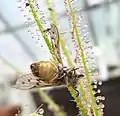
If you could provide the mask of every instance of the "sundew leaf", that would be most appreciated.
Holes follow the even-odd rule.
[[[65,66],[65,62],[67,62],[67,63],[70,68],[73,64],[69,51],[67,48],[67,46],[64,40],[62,35],[60,34],[60,30],[58,27],[59,41],[59,42],[61,49],[62,60],[63,60]],[[50,23],[51,22],[57,26],[59,27],[60,25],[60,23],[57,19],[57,17],[55,9],[55,5],[53,0],[45,0],[47,6],[50,19]]]
[[[86,103],[86,107],[88,110],[88,115],[92,114],[90,115],[100,116],[104,113],[102,112],[100,112],[100,108],[96,103],[96,99],[95,99],[91,84],[90,75],[91,70],[90,67],[92,63],[93,65],[93,62],[91,60],[94,58],[90,56],[94,54],[91,54],[92,49],[91,51],[92,46],[90,45],[85,41],[89,40],[85,38],[87,33],[86,33],[84,29],[80,30],[84,32],[83,41],[81,38],[80,31],[79,33],[80,27],[79,29],[80,24],[80,20],[81,16],[79,19],[78,15],[75,15],[75,13],[73,9],[76,9],[72,7],[74,6],[73,5],[75,1],[66,0],[64,1],[66,8],[66,9],[69,19],[70,25],[72,29],[71,35],[72,33],[73,37],[72,37],[75,47],[77,56],[79,63],[78,61],[81,70],[79,71],[84,74],[85,78],[81,79],[80,80],[78,84],[78,85],[80,89],[78,89],[82,92],[82,96],[84,94],[83,98],[84,97],[87,99],[84,102],[86,101],[87,105]],[[89,62],[91,63],[89,66]],[[83,84],[82,85],[82,86],[79,85]],[[86,95],[84,93],[85,91]],[[82,89],[83,87],[83,91]]]

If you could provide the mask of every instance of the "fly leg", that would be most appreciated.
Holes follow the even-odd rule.
[[[69,73],[73,71],[73,70],[77,70],[79,68],[74,69],[74,67],[70,68],[65,67],[61,67],[63,68],[59,70],[62,72],[58,74],[60,74],[58,78],[59,79],[61,79],[65,77],[66,76],[68,76],[68,72]],[[66,68],[66,69],[65,70],[65,68]],[[70,77],[68,77],[68,78],[69,78]]]
[[[75,74],[69,74],[73,72],[75,73],[75,70],[79,69],[77,68],[73,68],[75,67],[69,68],[68,68],[65,66],[61,68],[59,66],[58,69],[58,73],[55,74],[54,77],[50,82],[52,83],[54,80],[59,79],[66,78],[67,77],[68,78],[67,81],[68,79],[67,84],[69,82],[69,78],[71,78],[71,75],[75,76],[73,75]],[[73,77],[72,76],[72,78],[73,78]]]

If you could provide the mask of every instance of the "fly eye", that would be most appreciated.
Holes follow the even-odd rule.
[[[36,65],[34,64],[36,63],[30,65],[31,70],[32,69],[35,68]]]

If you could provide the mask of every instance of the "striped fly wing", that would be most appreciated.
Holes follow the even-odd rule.
[[[52,46],[53,49],[58,61],[59,61],[59,63],[63,64],[60,52],[60,47],[59,40],[60,42],[59,38],[60,40],[58,29],[56,26],[57,25],[51,24],[51,27],[49,33],[50,31],[50,35]]]
[[[53,85],[44,82],[39,79],[39,77],[35,77],[32,73],[28,73],[30,74],[18,75],[16,80],[15,81],[13,85],[14,88],[24,90],[35,88],[39,88],[48,86],[52,86]]]

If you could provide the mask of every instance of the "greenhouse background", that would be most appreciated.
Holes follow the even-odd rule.
[[[25,21],[23,14],[18,8],[18,0],[0,0],[0,105],[8,104],[19,103],[24,107],[23,114],[25,115],[35,111],[36,107],[37,107],[32,95],[31,97],[30,91],[23,91],[17,90],[11,87],[10,81],[15,78],[16,74],[23,73],[30,73],[29,65],[36,60],[50,60],[50,55],[44,46],[41,50],[40,44],[44,41],[39,41],[36,44],[36,40],[28,33],[28,26]],[[99,80],[105,81],[105,83],[110,80],[115,78],[117,80],[120,76],[120,34],[119,36],[120,30],[120,0],[78,0],[79,4],[77,4],[79,8],[82,8],[82,15],[86,17],[84,20],[88,27],[90,38],[92,38],[93,44],[93,49],[95,53],[97,60],[96,59],[97,66],[95,70],[98,70],[100,74]],[[62,22],[63,32],[67,32],[65,31],[68,30],[68,25],[66,22],[66,15],[64,7],[64,3],[63,0],[55,0],[55,5],[56,11],[61,22]],[[69,42],[67,38],[66,39],[72,55],[72,47]],[[113,86],[120,89],[114,82]],[[114,115],[117,116],[118,109],[117,111],[116,109]],[[40,2],[44,5],[43,0]],[[117,96],[112,98],[117,99]],[[111,91],[111,89],[107,88]]]

